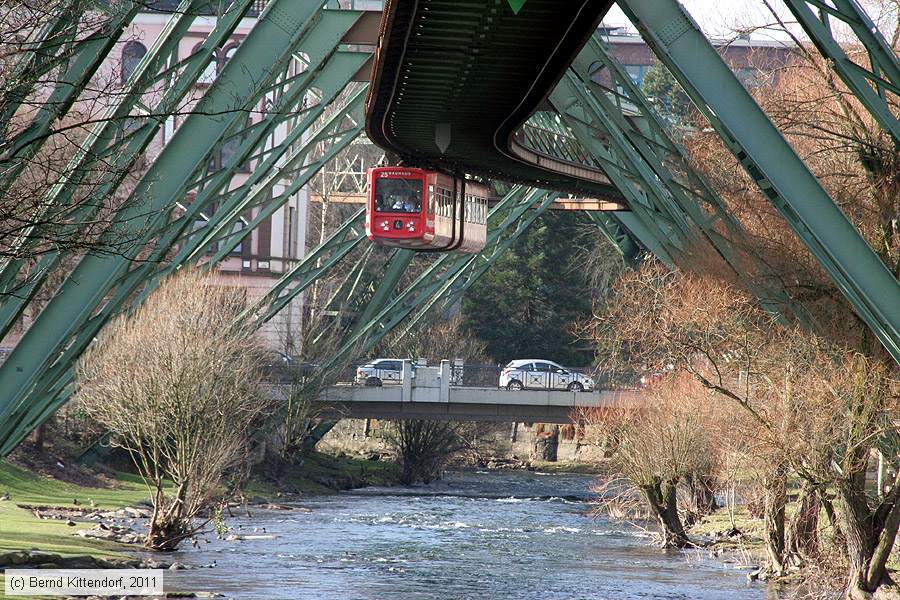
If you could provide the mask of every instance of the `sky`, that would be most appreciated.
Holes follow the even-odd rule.
[[[764,25],[773,21],[772,16],[761,2],[744,0],[681,0],[681,2],[707,35],[715,37],[730,37],[736,29],[754,25]],[[631,27],[629,21],[618,7],[614,5],[602,23],[609,25],[627,25]],[[778,35],[762,32],[757,32],[752,37],[763,38],[772,38],[785,39],[783,34]],[[774,4],[786,20],[791,20],[789,14],[777,0]]]
[[[681,2],[707,35],[713,37],[733,37],[735,30],[753,26],[758,26],[773,23],[773,17],[760,0],[681,0]],[[896,5],[876,0],[861,0],[860,3],[868,13],[879,25],[885,35],[892,30],[897,18]],[[618,7],[614,6],[603,21],[606,25],[631,25]],[[771,0],[771,4],[786,23],[793,23],[794,18],[780,0]],[[788,37],[784,32],[758,31],[751,35],[756,39],[771,39],[784,40]],[[791,29],[800,39],[805,39],[802,30],[794,23]]]

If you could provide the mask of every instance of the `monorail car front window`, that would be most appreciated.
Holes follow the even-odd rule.
[[[375,211],[380,212],[393,212],[416,213],[421,212],[422,202],[422,193],[423,185],[420,179],[377,178],[374,182],[375,190]]]

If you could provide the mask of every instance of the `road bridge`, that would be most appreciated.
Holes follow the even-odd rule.
[[[409,362],[405,360],[400,382],[396,384],[373,387],[344,384],[331,386],[323,390],[315,403],[317,416],[327,419],[356,418],[451,420],[458,421],[569,423],[576,419],[579,411],[587,409],[633,407],[642,402],[642,393],[634,390],[602,390],[590,392],[572,392],[560,390],[530,390],[512,391],[495,387],[457,385],[452,376],[450,362],[443,360],[440,367],[417,367],[414,372]],[[276,400],[286,400],[291,387],[286,384],[273,384],[268,387]]]

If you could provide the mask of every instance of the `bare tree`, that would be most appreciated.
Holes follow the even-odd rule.
[[[690,544],[678,507],[678,488],[690,478],[698,481],[714,476],[717,465],[716,429],[713,425],[714,415],[706,393],[689,379],[683,376],[672,375],[644,390],[645,401],[638,406],[624,405],[618,407],[591,409],[584,414],[585,423],[606,432],[616,441],[612,462],[619,477],[641,493],[650,513],[657,522],[662,547],[682,548]],[[622,498],[620,493],[612,498]]]
[[[387,428],[384,439],[393,452],[401,468],[400,482],[406,485],[411,485],[418,481],[426,484],[440,478],[443,470],[457,454],[463,450],[465,446],[456,423],[445,421],[411,420],[401,420],[393,423]]]
[[[646,265],[640,271],[623,275],[594,323],[593,333],[603,353],[613,364],[630,365],[650,374],[682,368],[713,394],[740,407],[749,419],[735,432],[754,444],[745,445],[762,474],[767,543],[772,573],[782,574],[790,564],[814,558],[818,501],[830,508],[829,490],[837,490],[836,522],[845,538],[850,598],[891,584],[884,566],[897,535],[900,512],[897,489],[873,499],[867,492],[867,464],[873,449],[883,447],[887,461],[900,468],[896,447],[897,383],[893,368],[881,360],[829,341],[798,328],[782,325],[740,290],[704,277],[669,272],[655,265]],[[798,512],[785,531],[786,479],[792,472],[806,482]]]
[[[172,550],[209,521],[223,475],[246,458],[250,432],[268,410],[270,402],[257,384],[259,354],[256,342],[234,320],[244,307],[244,296],[234,289],[218,286],[193,271],[174,276],[154,292],[132,316],[122,316],[110,324],[79,364],[77,375],[77,398],[88,413],[113,433],[113,443],[127,450],[151,493],[154,509],[146,544],[152,550]]]

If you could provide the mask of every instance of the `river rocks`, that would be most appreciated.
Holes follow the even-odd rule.
[[[108,540],[128,544],[136,544],[143,542],[143,536],[134,532],[133,530],[127,527],[114,525],[108,525],[104,523],[99,523],[90,529],[84,529],[76,531],[76,535],[81,537]]]
[[[483,467],[489,470],[528,470],[533,469],[530,461],[524,461],[516,457],[509,458],[501,457],[491,457]]]
[[[148,509],[133,507],[127,507],[123,509],[127,516],[134,518],[150,518],[152,515],[151,511]]]
[[[278,538],[278,535],[270,534],[229,534],[225,539],[225,541],[239,541],[262,540],[273,540]]]
[[[261,509],[291,511],[308,512],[312,512],[311,509],[295,506],[270,502],[265,502],[257,505],[257,507]]]
[[[107,559],[85,555],[64,556],[53,553],[35,550],[28,551],[24,550],[14,552],[0,553],[0,568],[19,567],[66,569],[74,569],[95,568],[104,569],[127,568],[136,568],[141,566],[141,561],[134,559]]]

